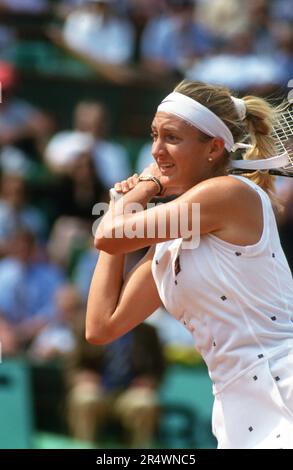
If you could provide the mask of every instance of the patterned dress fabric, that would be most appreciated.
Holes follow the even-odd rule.
[[[263,212],[263,231],[260,239],[255,245],[241,246],[228,243],[211,234],[202,236],[199,247],[194,249],[182,248],[182,238],[157,244],[152,267],[154,278],[162,301],[167,310],[179,320],[193,335],[196,347],[206,362],[212,382],[215,397],[212,423],[213,431],[218,441],[218,448],[293,448],[293,281],[291,272],[281,246],[274,214],[269,197],[261,188],[244,177],[232,176],[250,185],[260,196]]]

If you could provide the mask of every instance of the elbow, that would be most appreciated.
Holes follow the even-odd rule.
[[[95,346],[100,346],[108,343],[101,338],[101,337],[94,335],[86,333],[86,339],[87,343],[88,343]]]
[[[112,238],[107,238],[103,236],[99,236],[99,234],[96,234],[95,238],[94,243],[95,248],[100,251],[103,251],[111,255],[114,255],[121,254],[121,250],[120,250],[118,245],[117,240],[116,240]]]
[[[109,336],[106,332],[106,330],[100,327],[99,328],[95,328],[87,325],[86,327],[85,336],[86,341],[91,344],[94,345],[98,346],[107,344],[111,342],[111,338]]]
[[[100,224],[97,229],[95,235],[94,244],[95,248],[101,251],[104,251],[109,253],[109,250],[113,241],[111,236],[112,232],[113,231],[104,225],[106,224]]]
[[[121,241],[121,238],[116,236],[117,230],[117,226],[112,224],[100,224],[97,229],[95,234],[94,245],[97,250],[105,252],[112,255],[122,254],[123,253]]]
[[[97,232],[95,235],[94,241],[94,245],[97,250],[102,251],[106,251],[107,245],[107,239],[105,239],[105,237]]]

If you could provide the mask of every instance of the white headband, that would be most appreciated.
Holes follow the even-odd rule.
[[[187,96],[177,92],[172,92],[162,101],[157,110],[175,115],[186,121],[208,135],[215,137],[220,137],[224,140],[226,149],[230,152],[234,152],[238,149],[246,149],[254,147],[250,144],[240,143],[235,143],[231,131],[219,117],[210,110],[195,100]],[[273,157],[256,160],[233,160],[230,165],[235,168],[254,170],[259,170],[263,169],[267,170],[273,168],[279,168],[288,164],[288,154],[285,152],[280,155]],[[237,98],[231,96],[240,120],[244,120],[246,116],[246,106],[244,100]]]
[[[158,113],[160,111],[172,114],[177,116],[191,124],[206,134],[215,137],[220,137],[224,140],[225,146],[228,152],[234,151],[238,148],[243,148],[244,144],[235,144],[232,133],[222,120],[214,113],[206,107],[193,99],[183,94],[176,92],[172,92],[160,104],[157,109]],[[244,101],[237,98],[232,98],[240,118],[240,108],[241,110],[241,117],[244,111],[246,115],[246,110]],[[239,102],[242,102],[240,106]]]

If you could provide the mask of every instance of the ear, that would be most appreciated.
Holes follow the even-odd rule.
[[[223,139],[219,137],[214,137],[209,143],[209,157],[213,158],[213,160],[217,160],[218,158],[222,157],[223,153],[225,149],[225,144]]]

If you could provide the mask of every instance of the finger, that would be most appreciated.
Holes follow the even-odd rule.
[[[117,183],[114,185],[114,189],[118,192],[122,192],[122,188],[121,183]]]
[[[136,174],[134,175],[129,178],[128,178],[127,182],[129,186],[130,190],[131,189],[137,184],[138,180],[138,175]]]
[[[129,186],[127,181],[125,180],[124,180],[121,182],[122,192],[125,193],[129,191]]]
[[[133,180],[135,185],[138,183],[139,179],[139,176],[136,172],[133,176]]]

